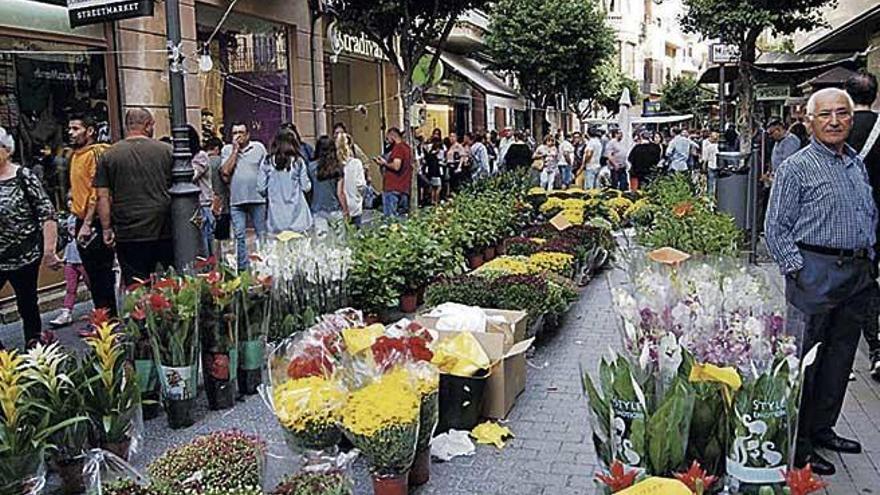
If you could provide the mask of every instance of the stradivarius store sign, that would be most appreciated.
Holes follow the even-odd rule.
[[[73,27],[144,16],[152,16],[154,0],[67,0],[70,24]]]

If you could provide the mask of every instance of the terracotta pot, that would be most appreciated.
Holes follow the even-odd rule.
[[[495,258],[496,254],[496,250],[495,246],[491,246],[484,249],[484,257],[485,261],[490,261]]]
[[[83,467],[84,461],[81,459],[74,459],[69,462],[56,464],[56,469],[61,480],[61,491],[65,494],[77,494],[85,492],[83,476]]]
[[[376,474],[372,475],[374,495],[408,495],[408,471],[400,474]]]
[[[430,478],[431,451],[430,445],[421,452],[417,453],[410,471],[408,479],[409,485],[414,486],[418,486],[426,484]]]
[[[484,261],[483,254],[481,253],[476,253],[472,254],[468,254],[467,259],[469,268],[473,270],[478,268],[483,265]]]
[[[426,291],[427,286],[422,286],[417,289],[416,293],[417,297],[417,305],[421,305],[424,304],[425,293]]]
[[[112,453],[124,460],[128,461],[129,455],[130,439],[122,442],[107,443],[102,446],[103,449]]]
[[[501,243],[500,241],[496,247],[496,256],[501,256],[505,255],[506,249],[506,243],[507,242],[503,241]]]
[[[417,293],[406,293],[400,296],[400,310],[404,313],[414,313],[418,306],[417,297]]]

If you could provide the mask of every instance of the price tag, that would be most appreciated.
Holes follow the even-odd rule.
[[[564,215],[561,211],[555,216],[551,219],[549,223],[553,226],[559,231],[563,231],[569,228],[573,225]]]
[[[617,495],[693,495],[688,487],[678,480],[657,477],[653,477],[644,480],[627,489],[617,492]]]

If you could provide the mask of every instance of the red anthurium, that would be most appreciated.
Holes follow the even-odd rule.
[[[133,292],[143,287],[147,283],[144,281],[139,279],[135,279],[135,282],[130,285],[126,287],[126,292]]]
[[[401,359],[407,356],[407,345],[403,338],[391,338],[384,336],[380,336],[371,347],[374,360],[379,366],[385,370],[390,368]]]
[[[610,469],[609,474],[596,473],[596,479],[604,484],[614,493],[625,489],[631,487],[634,483],[639,472],[634,469],[627,471],[624,466],[619,460],[615,460]]]
[[[217,261],[215,256],[211,256],[207,258],[198,258],[194,264],[195,269],[200,270],[207,268],[216,266]]]
[[[272,276],[268,275],[266,276],[257,276],[257,279],[259,283],[263,285],[263,287],[268,289],[272,287],[273,280]]]
[[[146,314],[142,306],[138,303],[132,310],[130,314],[131,318],[138,321],[142,321],[146,318]]]
[[[783,473],[788,487],[792,495],[806,495],[820,490],[826,487],[827,483],[815,477],[809,464],[807,464],[803,469],[793,469]]]
[[[151,309],[155,312],[160,312],[166,309],[170,309],[172,307],[171,303],[163,294],[159,293],[152,293],[149,297],[149,302]]]
[[[178,284],[176,280],[172,278],[162,278],[155,282],[153,285],[154,288],[160,290],[170,288],[176,292],[179,288]]]
[[[217,271],[216,270],[209,272],[205,277],[206,281],[210,284],[216,284],[222,281],[222,275]]]
[[[705,495],[718,478],[709,474],[704,470],[695,459],[686,473],[674,473],[675,478],[683,483],[696,495]]]
[[[417,361],[423,361],[430,362],[433,358],[433,353],[427,346],[427,341],[421,337],[412,337],[407,339],[407,344],[412,358]]]
[[[229,356],[224,354],[213,354],[212,361],[210,367],[210,373],[212,377],[218,380],[229,380],[230,370],[229,371],[230,361]]]

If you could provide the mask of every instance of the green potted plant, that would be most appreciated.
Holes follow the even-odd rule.
[[[61,352],[57,346],[44,346],[40,344],[24,356],[13,350],[0,350],[0,493],[20,494],[40,491],[45,481],[44,453],[54,447],[50,440],[55,434],[87,419],[81,415],[68,418],[53,424],[52,419],[46,412],[49,406],[44,395],[38,392],[39,380],[57,383],[68,379],[57,367],[47,366],[39,379],[32,369],[37,363],[56,362],[61,358],[47,356]]]
[[[231,409],[235,405],[238,366],[238,322],[235,309],[236,297],[242,281],[231,270],[218,265],[208,267],[209,271],[198,276],[201,283],[199,319],[204,386],[210,410]]]
[[[133,363],[142,399],[141,408],[144,421],[156,418],[161,413],[159,379],[149,335],[146,324],[145,296],[148,291],[148,286],[139,282],[127,287],[123,305],[123,331],[126,336],[128,357]],[[93,322],[94,326],[101,325],[99,321]]]
[[[84,394],[84,400],[91,425],[91,445],[111,452],[123,459],[128,459],[132,441],[140,422],[141,397],[135,372],[130,362],[126,360],[122,333],[116,332],[116,323],[104,322],[92,336],[86,338],[86,343],[89,347],[89,352],[84,359],[83,367],[86,378],[86,388]]]
[[[236,305],[237,318],[240,335],[238,368],[239,392],[248,395],[256,394],[259,386],[262,382],[262,371],[265,361],[266,341],[268,332],[270,301],[270,296],[273,280],[271,276],[261,276],[250,270],[240,274],[242,281],[237,295],[238,301]]]
[[[159,377],[163,405],[164,405],[170,428],[180,428],[190,426],[195,422],[193,411],[197,394],[197,381],[199,338],[198,316],[200,297],[200,284],[191,277],[170,274],[155,281],[146,297],[146,320]]]

